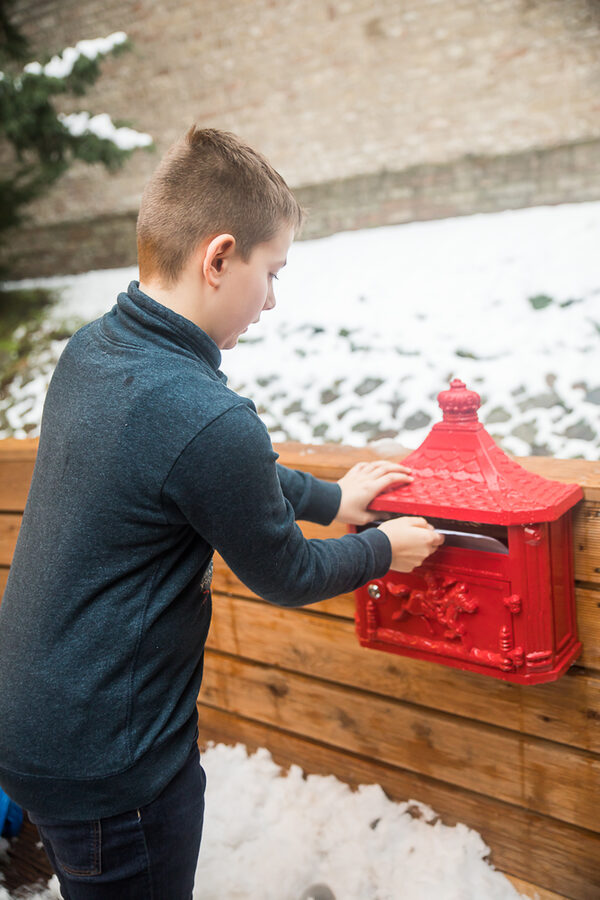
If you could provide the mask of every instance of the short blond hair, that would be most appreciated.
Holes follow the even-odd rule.
[[[195,125],[169,149],[150,179],[143,193],[137,223],[138,261],[141,281],[157,278],[167,287],[176,282],[193,251],[205,239],[224,233],[231,233],[236,239],[236,247],[243,259],[247,261],[255,245],[271,240],[282,226],[290,225],[298,232],[305,214],[285,182],[264,157],[232,134],[214,129],[201,129]]]

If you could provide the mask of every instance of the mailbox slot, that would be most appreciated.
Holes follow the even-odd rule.
[[[508,527],[501,525],[492,525],[481,523],[442,519],[428,516],[428,521],[435,528],[443,533],[445,537],[444,547],[456,547],[475,551],[508,554],[509,550],[508,541]]]
[[[447,548],[451,547],[470,550],[478,552],[488,552],[504,554],[508,554],[509,550],[508,528],[505,526],[438,518],[427,516],[427,521],[437,530],[444,534],[445,540],[443,547]],[[366,527],[378,526],[384,520],[377,520],[357,530],[362,530]],[[401,515],[389,514],[385,519],[397,518]]]

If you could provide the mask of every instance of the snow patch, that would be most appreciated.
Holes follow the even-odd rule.
[[[35,61],[28,64],[23,68],[25,73],[35,75],[43,75],[54,78],[63,79],[70,75],[76,62],[82,55],[91,60],[99,56],[108,55],[115,47],[127,42],[127,35],[123,32],[115,32],[105,37],[79,41],[74,47],[66,47],[60,55],[55,55],[49,62],[42,66],[39,62]]]
[[[478,833],[461,824],[446,827],[430,807],[414,800],[392,802],[378,785],[362,785],[355,791],[333,776],[306,775],[294,764],[285,775],[265,748],[250,755],[243,745],[230,746],[211,745],[201,759],[207,775],[206,810],[203,836],[193,900],[298,900],[312,884],[327,884],[337,900],[486,900],[517,900],[521,896],[501,872],[496,871],[487,859],[490,851]],[[29,900],[53,900],[61,895],[54,889],[36,894]],[[13,900],[8,893],[0,888],[0,900]]]
[[[90,116],[89,112],[82,111],[78,113],[67,114],[59,113],[57,117],[68,131],[74,136],[78,137],[86,133],[91,133],[102,139],[110,141],[123,150],[131,150],[138,147],[150,146],[153,142],[151,135],[126,127],[116,127],[107,113]]]

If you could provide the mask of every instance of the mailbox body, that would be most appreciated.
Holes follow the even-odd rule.
[[[480,399],[460,382],[452,382],[452,401],[471,405],[458,416],[448,415],[405,462],[414,470],[414,483],[388,491],[376,498],[371,507],[391,514],[424,516],[439,529],[447,532],[446,543],[409,574],[392,571],[356,590],[356,630],[363,646],[441,663],[517,683],[534,684],[557,679],[582,650],[576,632],[572,540],[572,506],[583,496],[579,486],[560,484],[527,472],[499,449],[474,415]]]

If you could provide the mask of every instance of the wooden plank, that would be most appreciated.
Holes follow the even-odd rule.
[[[23,459],[30,459],[34,460],[37,453],[39,438],[27,438],[23,439],[11,438],[5,438],[0,440],[0,465],[3,460],[17,457]]]
[[[584,643],[583,651],[578,661],[578,665],[600,670],[600,617],[597,612],[600,599],[594,589],[578,588],[576,592],[579,637]],[[0,514],[0,566],[10,566],[22,517],[14,513]],[[215,555],[214,591],[222,593],[256,599],[256,595],[246,588],[226,566],[222,559]],[[352,619],[354,612],[354,599],[352,594],[344,594],[310,608],[327,614]]]
[[[387,450],[388,444],[383,445],[383,451],[373,447],[356,448],[334,444],[312,445],[293,442],[273,444],[275,449],[280,455],[279,461],[285,466],[309,471],[321,478],[337,480],[353,465],[358,461],[385,458],[401,461],[411,451],[398,445],[396,449]],[[600,462],[571,459],[566,460],[549,457],[511,457],[525,469],[545,477],[568,483],[579,483],[584,490],[587,499],[600,501]]]
[[[358,644],[352,623],[304,611],[270,607],[265,604],[214,594],[213,617],[207,646],[211,649],[383,696],[591,751],[600,752],[600,677],[576,668],[554,683],[536,686],[518,685],[440,665],[365,649]]]
[[[583,488],[586,500],[600,502],[600,461],[586,461],[578,459],[558,459],[550,457],[520,457],[515,459],[522,467],[529,471],[547,478],[567,483],[577,483]]]
[[[583,665],[589,664],[596,668],[600,668],[598,664],[593,662],[600,652],[600,622],[597,614],[595,598],[600,602],[597,596],[600,589],[592,585],[588,587],[576,585],[575,594],[578,611],[579,635],[584,635],[586,644],[583,655],[577,663]],[[257,600],[261,599],[237,578],[228,568],[219,556],[215,554],[214,560],[213,591],[223,594]],[[350,620],[354,619],[354,593],[346,593],[311,606],[310,610]],[[590,663],[583,662],[584,657],[589,657]]]
[[[333,444],[311,445],[296,442],[274,443],[274,448],[280,455],[280,462],[285,465],[311,472],[319,477],[337,481],[356,461],[389,458],[401,461],[411,450],[399,446],[391,453],[384,447],[384,452],[371,446],[359,448]],[[546,457],[520,457],[515,460],[526,469],[542,476],[568,483],[578,483],[583,487],[587,499],[600,502],[600,462]],[[32,472],[38,445],[37,439],[0,439],[0,467],[6,462],[19,461],[29,463]]]
[[[10,566],[14,552],[22,518],[21,514],[11,513],[2,513],[0,516],[0,565],[5,566]]]
[[[578,666],[600,671],[600,616],[597,612],[600,608],[600,592],[579,588],[576,591],[579,635],[584,642],[583,652],[577,662]],[[0,515],[0,597],[4,591],[8,574],[8,567],[12,558],[20,524],[20,517],[9,515]],[[215,573],[213,582],[215,595],[238,596],[259,600],[256,596],[237,579],[216,553],[215,558]],[[343,618],[350,622],[354,620],[354,599],[352,594],[346,594],[310,607],[310,612]],[[392,661],[398,658],[386,653],[386,665],[394,671]],[[596,712],[589,707],[587,714],[594,723]],[[473,682],[481,676],[471,675]],[[436,670],[449,667],[434,666]],[[419,666],[428,665],[416,661]],[[527,691],[534,690],[528,686]],[[364,651],[369,654],[375,651]]]
[[[575,592],[578,633],[579,640],[583,641],[583,649],[576,661],[576,666],[600,672],[600,590],[594,586],[588,587],[576,586]],[[323,613],[352,621],[354,616],[354,600],[353,595],[342,595],[305,608],[317,614]],[[250,591],[242,596],[259,600]],[[215,590],[219,591],[219,584],[218,579],[215,583]]]
[[[28,439],[23,441],[19,441],[15,439],[0,440],[0,510],[6,512],[22,512],[25,505],[33,472],[37,448],[37,440]]]
[[[600,502],[586,502],[579,505],[573,522],[575,577],[580,581],[600,584]]]
[[[5,567],[0,567],[0,602],[5,589],[7,580],[8,578],[9,568]]]
[[[577,666],[591,669],[595,671],[600,671],[600,616],[597,612],[600,608],[600,589],[593,585],[589,587],[576,586],[575,593],[578,630],[578,637],[583,643],[583,649],[576,661]],[[330,600],[319,603],[306,608],[317,614],[323,613],[352,621],[354,617],[354,594],[344,594]],[[251,598],[260,599],[248,591],[242,595]],[[215,583],[215,590],[219,588],[218,579]]]
[[[553,891],[547,890],[503,871],[504,875],[521,895],[534,900],[570,900],[563,894],[558,894]]]
[[[579,639],[583,641],[583,650],[577,661],[577,664],[600,672],[600,590],[594,589],[576,588],[576,597],[577,621]]]
[[[218,553],[214,553],[213,590],[219,593],[259,600],[258,596],[239,580],[228,567]],[[322,601],[311,608],[323,612],[347,618],[352,618],[354,614],[354,593],[346,593],[326,601]]]
[[[306,773],[333,774],[353,787],[371,783],[379,783],[391,799],[401,801],[413,798],[432,806],[448,826],[461,822],[478,831],[491,849],[491,861],[495,866],[575,900],[597,900],[600,881],[600,859],[596,834],[467,790],[458,789],[442,782],[350,753],[345,749],[333,748],[255,721],[212,708],[199,703],[201,745],[210,740],[234,744],[242,741],[251,752],[260,747],[268,748],[277,763],[286,767],[292,764],[300,765]]]
[[[577,665],[600,671],[600,617],[598,611],[600,600],[600,593],[592,585],[590,588],[576,587],[576,603],[579,639],[583,642],[583,649],[577,661]],[[213,591],[217,594],[242,597],[256,600],[260,599],[231,572],[219,555],[215,554],[214,560]],[[349,620],[354,619],[354,594],[346,594],[306,607],[315,613],[335,616]]]
[[[297,442],[274,443],[274,448],[280,455],[279,461],[284,465],[312,472],[322,478],[337,480],[353,465],[358,461],[385,458],[401,461],[411,450],[397,445],[389,453],[387,444],[380,449],[375,446],[356,447],[333,444],[310,445]],[[600,461],[589,461],[578,459],[562,459],[550,457],[512,457],[527,470],[545,477],[569,483],[579,483],[584,489],[586,496],[590,496],[588,489],[596,489],[599,496],[590,499],[600,499]],[[0,440],[0,461],[15,458],[35,460],[39,442],[38,438],[15,439],[7,438]]]
[[[575,578],[581,581],[600,584],[600,463],[576,460],[559,460],[526,458],[527,468],[557,478],[562,473],[559,480],[568,481],[578,476],[576,480],[585,485],[587,499],[577,507],[574,524],[574,548]],[[37,439],[18,440],[9,439],[0,441],[0,509],[6,511],[23,511],[37,450]],[[329,445],[322,448],[291,444],[279,446],[282,461],[292,465],[302,465],[309,468],[321,477],[338,477],[359,458],[376,458],[377,454],[372,451],[366,454],[364,450],[355,448],[341,448],[336,445]],[[302,523],[303,531],[308,538],[338,537],[346,533],[346,527],[335,522],[327,528],[309,523]],[[598,497],[594,503],[590,490],[593,485],[597,486]]]
[[[586,667],[600,671],[600,617],[598,613],[600,606],[600,588],[593,585],[589,587],[576,586],[575,592],[579,639],[584,643],[583,650],[576,662],[579,667]],[[353,594],[343,594],[329,600],[318,603],[305,608],[316,614],[325,614],[350,621],[354,620],[355,603]],[[259,601],[258,597],[242,585],[241,591],[229,590],[223,592],[233,596],[237,595]],[[221,592],[221,585],[218,575],[213,583],[216,592]]]
[[[587,501],[578,505],[574,519],[573,556],[574,561],[575,577],[577,581],[600,585],[600,503],[592,503]],[[299,524],[305,537],[309,539],[318,539],[337,538],[346,534],[348,530],[345,525],[335,522],[328,526],[324,526],[313,523],[301,522]],[[232,575],[230,585],[239,584],[238,580]],[[219,573],[227,566],[221,559]],[[236,592],[232,587],[232,592]]]
[[[600,781],[600,759],[593,754],[418,707],[266,666],[244,661],[209,650],[201,695],[202,703],[240,715],[383,762],[484,794],[590,830],[600,831],[600,807],[598,793]]]
[[[274,443],[274,449],[279,455],[279,462],[288,467],[310,472],[318,477],[330,480],[337,480],[343,476],[347,470],[359,461],[387,458],[399,461],[411,451],[406,448],[398,447],[398,451],[382,453],[372,447],[365,447],[359,448],[335,444],[312,445],[295,442]]]

